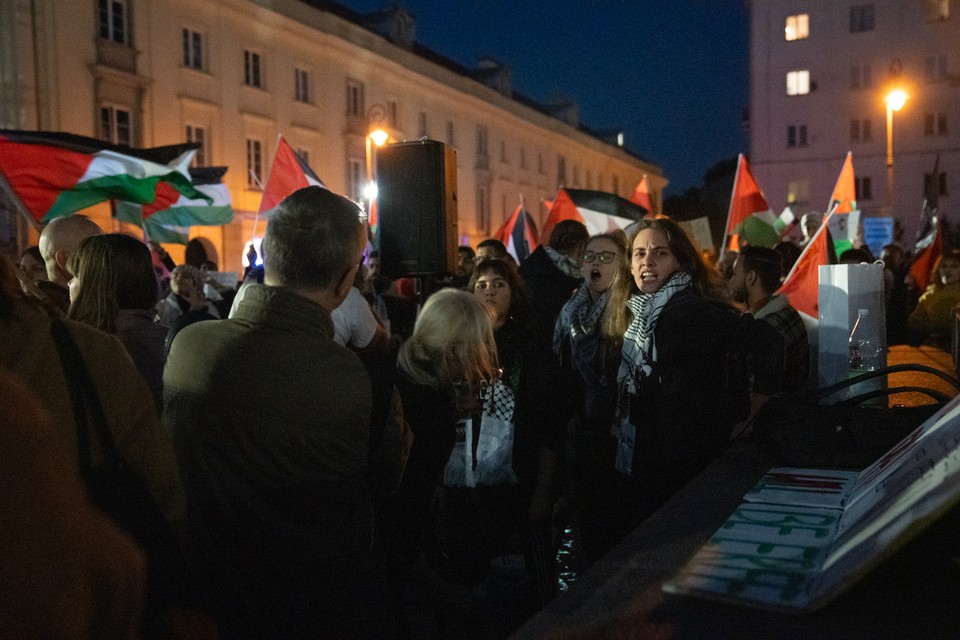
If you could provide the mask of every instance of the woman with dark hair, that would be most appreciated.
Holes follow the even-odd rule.
[[[158,410],[162,407],[162,378],[165,359],[164,344],[168,330],[155,322],[155,306],[158,294],[158,286],[149,248],[137,239],[121,234],[107,234],[88,237],[71,256],[68,267],[73,277],[69,284],[71,303],[68,317],[106,332],[116,334],[123,344],[151,390]]]
[[[705,262],[680,225],[667,218],[640,221],[630,239],[630,260],[625,260],[610,293],[610,312],[605,319],[606,334],[623,336],[622,357],[619,372],[619,433],[615,467],[628,479],[625,503],[618,508],[629,516],[624,533],[654,512],[662,503],[705,468],[728,445],[735,424],[747,418],[750,412],[748,370],[754,374],[754,393],[771,394],[780,391],[783,370],[784,340],[772,327],[749,316],[742,316],[727,302],[728,288],[719,273]]]
[[[494,411],[504,432],[501,437],[504,444],[503,472],[491,472],[484,466],[485,475],[480,474],[481,463],[477,461],[476,486],[448,488],[448,536],[452,547],[459,547],[468,579],[481,579],[487,575],[494,558],[524,554],[526,569],[539,604],[545,603],[553,593],[549,533],[556,461],[563,442],[558,399],[558,371],[547,341],[537,337],[527,289],[513,264],[504,260],[489,259],[476,264],[469,287],[475,297],[495,312],[494,333],[502,376],[483,398],[485,414]],[[474,441],[479,444],[486,424],[474,417]],[[511,547],[511,539],[524,542],[523,548]]]

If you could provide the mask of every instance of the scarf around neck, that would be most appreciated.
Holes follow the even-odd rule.
[[[577,290],[572,297],[561,310],[556,324],[553,339],[553,348],[556,355],[560,354],[564,337],[569,336],[573,342],[583,336],[592,335],[596,332],[609,298],[609,290],[605,291],[595,302],[592,302],[587,284],[583,284]]]
[[[685,272],[677,271],[671,277],[659,290],[651,294],[641,292],[631,296],[626,303],[634,317],[624,335],[621,364],[618,374],[618,381],[625,382],[630,393],[636,393],[636,382],[652,373],[652,364],[657,360],[653,351],[653,337],[659,317],[670,298],[676,293],[689,287],[692,280],[691,276]]]
[[[543,246],[546,252],[554,266],[566,275],[573,278],[580,279],[581,277],[579,264],[574,259],[567,256],[548,246]]]

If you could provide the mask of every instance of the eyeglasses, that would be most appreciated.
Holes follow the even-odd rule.
[[[619,257],[618,253],[610,251],[603,251],[599,252],[591,251],[587,251],[582,257],[584,262],[591,263],[598,258],[601,263],[608,264],[613,262],[615,258]]]

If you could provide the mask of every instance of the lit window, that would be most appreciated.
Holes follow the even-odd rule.
[[[200,33],[187,28],[182,28],[183,66],[189,68],[199,70],[203,70],[203,56],[202,37]]]
[[[128,9],[126,0],[98,0],[99,37],[104,39],[126,45],[131,44],[130,37]]]
[[[200,145],[196,150],[192,161],[191,166],[197,167],[206,166],[206,139],[205,128],[188,124],[185,128],[185,137],[188,142],[196,143]]]
[[[930,22],[946,20],[949,16],[949,0],[925,0],[925,16],[927,21]]]
[[[804,95],[810,93],[810,79],[808,70],[789,71],[786,76],[786,91],[787,95]]]
[[[263,189],[263,169],[262,144],[260,140],[249,138],[246,141],[247,188],[258,189]]]
[[[101,139],[112,143],[121,145],[132,146],[132,124],[130,110],[110,105],[105,105],[100,107],[100,122],[101,126],[100,135]]]
[[[348,80],[346,90],[347,116],[363,116],[364,112],[364,85],[358,81]]]
[[[309,72],[300,68],[294,68],[295,82],[295,100],[304,103],[309,103],[310,99]]]
[[[870,4],[868,5],[859,5],[850,8],[850,33],[873,31],[875,27],[875,19],[874,6]]]
[[[786,18],[785,33],[785,40],[790,41],[804,39],[809,36],[809,24],[808,14],[791,15]]]
[[[244,50],[244,81],[247,86],[259,88],[263,88],[261,72],[261,58],[260,54],[249,50]]]

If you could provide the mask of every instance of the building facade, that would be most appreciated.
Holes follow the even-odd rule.
[[[512,90],[509,68],[490,58],[479,61],[476,68],[466,68],[416,43],[414,17],[400,8],[362,16],[327,0],[14,0],[0,5],[0,128],[72,132],[141,148],[189,141],[200,143],[197,164],[230,167],[224,179],[232,194],[236,221],[222,228],[195,227],[191,235],[205,237],[222,269],[237,270],[247,241],[263,232],[264,222],[255,215],[280,133],[331,189],[360,201],[371,169],[369,133],[380,128],[392,142],[426,137],[452,145],[457,152],[459,229],[462,241],[474,244],[495,231],[523,199],[538,222],[546,216],[541,200],[553,198],[559,186],[595,189],[629,196],[644,174],[648,175],[655,209],[659,211],[666,180],[660,168],[627,151],[613,134],[597,133],[580,124],[575,104],[539,105]],[[20,244],[34,240],[37,231],[7,211],[8,239],[15,225]],[[106,228],[121,229],[105,206],[86,211]]]
[[[852,152],[858,203],[864,216],[894,216],[903,244],[910,249],[915,241],[925,189],[929,185],[939,196],[940,211],[953,223],[958,222],[957,197],[960,192],[960,3],[956,0],[755,0],[751,3],[750,100],[750,166],[774,210],[791,204],[796,213],[826,210],[847,152]],[[901,110],[888,110],[885,97],[897,88],[909,96]],[[888,142],[892,163],[888,163]]]

